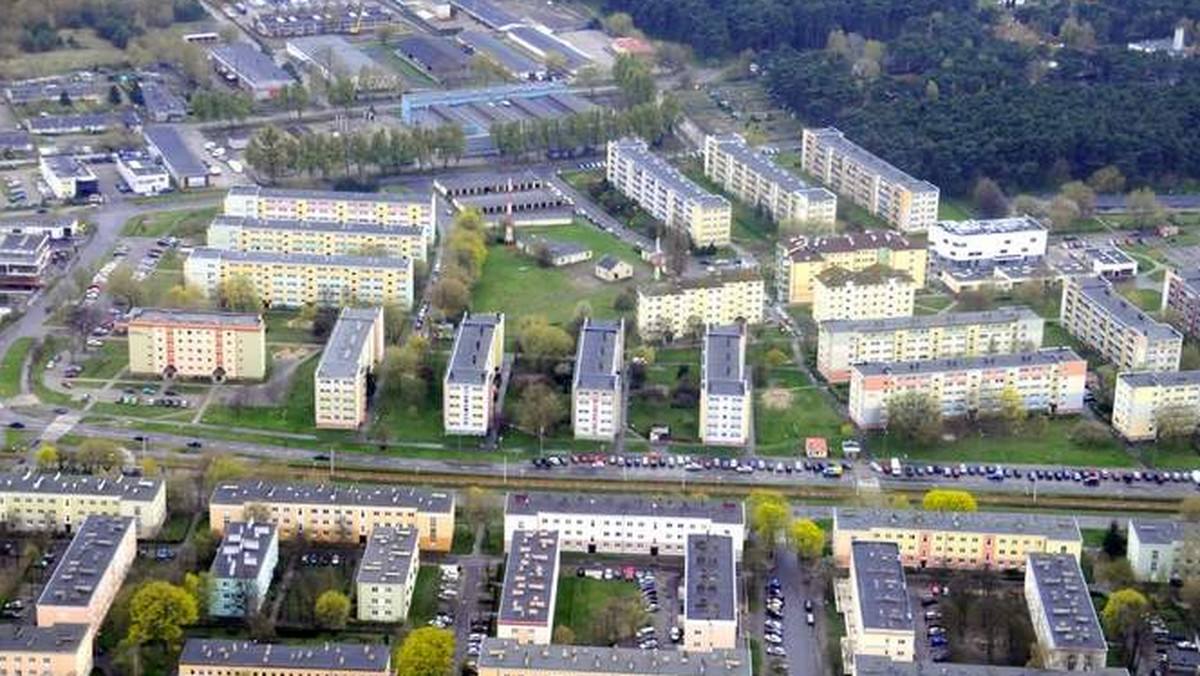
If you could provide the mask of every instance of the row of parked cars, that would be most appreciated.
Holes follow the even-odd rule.
[[[977,477],[999,482],[1008,479],[1025,479],[1029,481],[1044,481],[1075,482],[1090,486],[1097,486],[1103,482],[1122,482],[1128,484],[1139,482],[1149,482],[1158,484],[1190,482],[1200,487],[1200,470],[1184,471],[1122,471],[1068,468],[1056,469],[1026,469],[1006,467],[995,465],[922,465],[906,464],[901,466],[896,459],[889,466],[871,461],[870,466],[875,472],[897,478],[914,478],[921,477],[958,479],[964,477]]]
[[[818,474],[830,478],[837,478],[853,467],[849,462],[828,460],[775,460],[760,458],[720,458],[686,455],[661,454],[627,455],[591,453],[568,455],[553,455],[531,459],[531,464],[537,469],[550,469],[573,466],[598,468],[615,467],[646,469],[681,469],[689,471],[723,470],[746,474],[761,472],[784,474],[807,472]]]
[[[946,630],[943,624],[943,615],[938,603],[938,596],[948,596],[950,592],[949,586],[933,583],[930,587],[930,593],[921,597],[920,602],[923,610],[926,627],[926,639],[928,643],[930,659],[935,662],[944,662],[950,658],[950,650]]]

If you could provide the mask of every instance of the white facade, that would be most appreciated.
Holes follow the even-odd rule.
[[[957,264],[971,264],[1041,259],[1046,255],[1048,229],[1032,218],[1024,216],[1010,218],[958,221],[939,221],[929,228],[929,248],[938,257]]]
[[[624,337],[624,321],[610,322],[595,322],[588,318],[581,329],[575,364],[572,392],[572,424],[575,438],[609,441],[615,438],[623,425],[624,399],[623,359]]]
[[[743,326],[736,324],[725,326],[709,326],[706,331],[702,348],[699,428],[702,442],[707,445],[741,446],[748,443],[751,428],[752,390],[745,364],[747,337]]]
[[[485,436],[490,429],[495,415],[495,390],[503,359],[505,318],[503,314],[467,316],[460,325],[443,382],[443,425],[445,434],[473,436]]]
[[[117,172],[132,192],[138,195],[153,195],[170,190],[170,177],[164,166],[144,157],[126,156],[122,155],[117,158],[116,164]]]

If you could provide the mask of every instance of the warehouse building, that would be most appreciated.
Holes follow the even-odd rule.
[[[170,176],[165,166],[147,154],[138,152],[117,152],[116,165],[117,173],[129,188],[132,193],[142,196],[149,196],[169,191],[171,184]]]
[[[355,575],[357,617],[359,621],[397,623],[406,621],[411,603],[419,568],[418,533],[415,529],[378,526],[372,530]]]
[[[460,33],[455,38],[472,53],[482,55],[498,65],[513,77],[520,80],[543,80],[549,75],[545,64],[531,57],[490,32],[481,30],[467,30]]]
[[[1026,568],[1024,589],[1031,620],[1045,668],[1072,671],[1092,671],[1106,666],[1107,646],[1078,558],[1068,554],[1043,554],[1031,553]]]
[[[133,110],[126,109],[116,112],[67,114],[59,115],[46,115],[28,118],[24,123],[31,134],[45,136],[83,134],[100,134],[110,131],[126,129],[135,130],[141,125],[141,121]]]
[[[132,375],[172,378],[210,378],[217,382],[228,380],[261,380],[266,376],[267,362],[264,320],[259,314],[198,310],[133,308],[128,323],[129,368]]]
[[[711,325],[706,327],[702,347],[699,423],[701,441],[706,445],[743,446],[749,442],[752,425],[752,389],[746,366],[747,336],[743,324]]]
[[[443,386],[443,428],[445,433],[472,436],[486,436],[496,416],[496,390],[504,357],[505,317],[503,313],[466,315],[459,326],[445,374]]]
[[[146,118],[150,121],[156,123],[182,122],[186,120],[188,112],[187,102],[181,97],[173,92],[164,84],[153,82],[142,82],[141,89]]]
[[[382,360],[385,347],[384,324],[384,309],[379,307],[365,308],[343,307],[328,340],[314,375],[314,399],[316,428],[357,429],[366,421],[368,401],[374,387],[373,378],[374,370]]]
[[[719,136],[706,136],[704,144],[704,168],[706,176],[747,204],[764,210],[778,223],[784,225],[814,224],[833,225],[836,218],[837,199],[835,194],[824,188],[811,186],[789,171],[779,166],[770,158],[749,146],[742,137],[734,134]]]
[[[612,441],[623,428],[624,400],[624,320],[599,321],[587,317],[580,329],[572,385],[572,426],[575,438],[603,441]]]
[[[88,167],[74,157],[67,155],[54,155],[52,156],[42,156],[39,162],[40,175],[49,187],[55,198],[66,201],[86,199],[92,195],[98,195],[100,190],[98,177]]]
[[[520,19],[491,0],[450,0],[451,4],[457,11],[465,13],[489,28],[495,30],[504,30],[520,23]]]
[[[1175,371],[1179,369],[1182,346],[1182,335],[1169,325],[1158,321],[1119,294],[1106,280],[1096,277],[1067,280],[1063,285],[1060,315],[1060,322],[1065,329],[1122,371],[1136,370]]]
[[[349,77],[356,87],[367,90],[384,89],[398,79],[387,75],[387,69],[345,38],[335,35],[318,35],[314,36],[292,38],[287,40],[285,48],[289,58],[310,69],[313,74],[324,80],[332,80],[338,77]]]
[[[537,57],[544,62],[559,61],[568,75],[572,75],[592,63],[588,57],[571,45],[557,37],[549,28],[536,24],[528,24],[522,23],[508,28],[504,31],[508,38]]]
[[[13,82],[5,87],[5,96],[12,105],[27,105],[46,102],[59,103],[64,93],[72,103],[93,103],[98,104],[103,101],[106,91],[100,82],[55,78],[43,79]]]
[[[188,146],[182,138],[178,129],[170,125],[149,125],[143,128],[143,137],[151,154],[163,162],[171,176],[176,187],[181,190],[197,189],[209,186],[210,179],[207,167]]]
[[[519,644],[550,645],[554,622],[560,560],[559,536],[556,531],[518,530],[506,542],[507,557],[500,603],[497,613],[496,637],[502,639],[512,639]]]
[[[925,287],[928,256],[926,247],[901,234],[890,231],[873,231],[826,236],[796,236],[781,242],[778,246],[777,297],[787,303],[812,303],[816,277],[827,269],[837,267],[854,272],[880,265],[906,273],[918,288]]]
[[[272,58],[250,43],[240,42],[213,46],[209,50],[209,57],[217,70],[229,81],[249,91],[256,100],[266,100],[277,96],[283,87],[290,85],[293,81],[286,71],[279,67]]]
[[[450,84],[467,82],[471,77],[470,60],[467,54],[455,43],[449,39],[421,34],[410,34],[396,41],[395,53],[425,74],[441,83]]]

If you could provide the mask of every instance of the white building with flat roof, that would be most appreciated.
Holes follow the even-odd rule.
[[[594,321],[588,317],[580,329],[572,385],[572,422],[575,438],[611,441],[622,428],[624,408],[624,320],[608,321]]]
[[[443,381],[443,427],[446,434],[474,436],[486,436],[495,418],[495,395],[504,356],[504,343],[505,315],[499,314],[466,315],[459,326]]]
[[[356,429],[366,421],[369,383],[372,373],[383,358],[385,345],[383,308],[348,308],[343,308],[332,331],[314,375],[314,388],[315,421],[317,428]]]
[[[357,617],[362,622],[404,622],[410,608],[419,567],[418,533],[415,529],[378,526],[372,530],[355,576]]]
[[[750,436],[752,411],[752,388],[746,365],[747,336],[745,328],[741,323],[723,326],[711,325],[706,328],[702,349],[699,424],[701,441],[707,445],[720,445],[741,446],[747,444]]]
[[[1018,261],[1035,261],[1045,258],[1049,228],[1029,216],[1005,218],[956,221],[938,221],[929,228],[928,237],[930,251],[941,260],[960,265],[974,265]]]
[[[507,557],[500,606],[497,612],[496,636],[501,639],[512,639],[521,644],[549,645],[551,641],[556,605],[560,560],[559,535],[556,531],[536,530],[517,530],[506,541]]]

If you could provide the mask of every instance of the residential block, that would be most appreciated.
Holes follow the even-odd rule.
[[[714,650],[730,650],[738,647],[739,600],[738,590],[740,582],[737,573],[735,548],[729,536],[693,533],[687,536],[682,601],[684,608],[681,624],[683,635],[681,649],[694,652],[710,652]]]
[[[436,237],[434,196],[432,192],[408,193],[373,193],[287,189],[252,185],[231,187],[225,197],[223,211],[226,216],[272,221],[305,221],[378,224],[382,225],[420,228],[425,234],[427,244],[432,245]]]
[[[121,587],[136,555],[136,525],[133,517],[92,515],[87,517],[73,538],[49,578],[35,604],[37,626],[44,627],[67,624],[86,625],[93,636],[98,632],[112,603]]]
[[[916,639],[913,610],[897,545],[893,542],[871,541],[857,541],[851,544],[849,578],[835,583],[835,599],[838,609],[844,616],[846,634],[842,641],[843,664],[853,664],[854,655],[871,655],[885,657],[898,662],[913,662],[916,648]]]
[[[912,316],[914,311],[916,284],[906,273],[880,265],[876,265],[859,271],[852,271],[837,267],[826,269],[815,277],[813,290],[812,318],[817,322],[832,320],[865,320]]]
[[[266,376],[267,362],[265,323],[260,314],[213,311],[152,308],[133,308],[128,322],[129,371],[135,375],[172,378],[210,378],[217,382],[228,380],[261,380]]]
[[[343,308],[330,335],[314,375],[314,396],[315,420],[317,428],[356,429],[366,421],[369,385],[373,371],[383,359],[385,344],[383,308]]]
[[[1165,583],[1189,579],[1200,573],[1200,530],[1196,525],[1172,519],[1130,518],[1127,529],[1127,557],[1137,581]]]
[[[763,278],[753,271],[739,271],[734,273],[714,274],[703,277],[677,279],[638,288],[637,325],[638,334],[644,338],[684,336],[691,332],[699,334],[703,326],[709,324],[730,324],[738,321],[752,326],[762,322],[765,302],[765,288]]]
[[[419,568],[418,533],[415,529],[378,526],[372,530],[355,575],[357,618],[364,622],[402,622],[406,620],[411,603]]]
[[[633,648],[566,645],[548,647],[531,644],[521,644],[512,639],[485,637],[482,642],[478,663],[478,676],[751,676],[751,660],[748,648],[714,651],[699,659],[682,651],[666,650],[649,651]]]
[[[699,423],[701,441],[707,445],[724,445],[741,446],[749,443],[752,418],[752,388],[746,365],[747,336],[744,325],[734,324],[722,326],[707,326],[702,347]]]
[[[443,381],[443,427],[446,434],[485,436],[490,429],[496,414],[496,390],[504,356],[504,342],[505,318],[502,313],[485,315],[468,315],[464,317],[458,329]]]
[[[264,220],[256,218],[221,215],[213,220],[207,230],[207,247],[215,249],[241,251],[259,251],[283,254],[305,254],[329,256],[351,256],[371,252],[423,261],[427,258],[428,239],[424,228],[418,225],[402,226],[377,223],[364,223],[308,220]]]
[[[1043,657],[1043,666],[1050,669],[1073,671],[1092,671],[1106,666],[1107,644],[1103,633],[1078,558],[1068,554],[1043,554],[1031,553],[1026,567],[1024,591],[1039,650]]]
[[[1060,315],[1060,321],[1064,328],[1122,371],[1132,370],[1175,371],[1179,369],[1183,336],[1170,325],[1158,321],[1119,294],[1106,280],[1096,277],[1067,280],[1063,285]]]
[[[500,606],[497,613],[496,637],[503,639],[513,639],[519,644],[550,645],[553,628],[560,562],[559,535],[554,531],[520,531],[514,532],[506,544],[507,557]]]
[[[247,618],[259,612],[267,596],[279,555],[277,528],[269,523],[251,522],[229,522],[210,569],[210,586],[208,604],[208,614],[214,617]]]
[[[32,676],[82,676],[92,673],[94,633],[85,624],[58,624],[47,627],[32,626],[19,623],[0,624],[0,665],[10,674],[28,674]]]
[[[825,188],[811,186],[791,172],[779,166],[770,158],[747,144],[743,138],[735,134],[707,136],[704,143],[704,170],[707,177],[744,202],[769,214],[773,220],[782,225],[807,224],[832,225],[836,219],[837,198],[835,194]]]
[[[791,304],[813,303],[814,287],[817,276],[826,270],[836,267],[854,272],[881,265],[908,274],[916,287],[925,287],[929,253],[924,245],[917,244],[902,234],[883,229],[829,236],[795,236],[778,244],[776,284],[779,301]]]
[[[580,329],[572,385],[572,426],[575,438],[608,441],[613,440],[623,427],[624,401],[624,320],[598,321],[587,318]]]
[[[131,517],[136,521],[137,538],[151,538],[158,532],[166,518],[166,489],[163,480],[120,476],[114,479],[88,475],[43,474],[29,471],[22,473],[0,474],[0,521],[10,530],[76,533],[89,516]]]
[[[178,676],[244,676],[248,673],[261,676],[392,676],[391,646],[354,643],[277,644],[246,640],[190,638],[185,643],[179,659]]]
[[[1200,336],[1200,270],[1194,271],[1175,270],[1168,268],[1163,282],[1162,303],[1161,307],[1163,311],[1172,310],[1183,328],[1183,332],[1190,336]]]
[[[1200,420],[1200,370],[1171,372],[1153,371],[1125,372],[1117,375],[1113,398],[1112,425],[1128,441],[1152,441],[1158,438],[1160,416],[1172,416],[1171,424],[1195,426]]]

